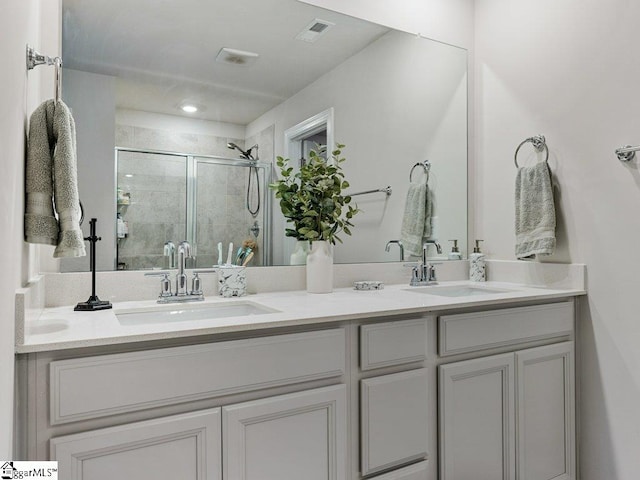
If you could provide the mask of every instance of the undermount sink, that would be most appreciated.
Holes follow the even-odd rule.
[[[141,310],[123,311],[115,314],[121,325],[137,325],[167,323],[198,320],[207,320],[231,317],[240,317],[273,313],[279,311],[251,302],[233,302],[215,303],[203,305],[186,305],[182,304],[178,305],[168,305],[163,308],[157,308]]]
[[[486,287],[466,285],[457,285],[453,286],[436,286],[416,287],[405,290],[416,293],[450,297],[461,297],[478,295],[482,295],[502,293],[512,292],[512,290],[492,288],[493,287]]]

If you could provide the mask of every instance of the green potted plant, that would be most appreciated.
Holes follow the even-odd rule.
[[[351,205],[351,196],[343,194],[343,190],[349,187],[342,169],[342,164],[346,159],[341,156],[343,145],[337,144],[336,149],[331,152],[331,160],[327,161],[322,155],[322,150],[312,150],[306,163],[295,173],[289,159],[277,156],[277,165],[280,170],[280,179],[270,185],[280,203],[281,210],[288,223],[293,224],[285,229],[285,235],[301,241],[311,243],[311,250],[307,258],[307,290],[316,293],[324,293],[332,291],[332,261],[331,246],[338,242],[342,243],[341,234],[351,235],[352,219],[359,211],[357,207]]]

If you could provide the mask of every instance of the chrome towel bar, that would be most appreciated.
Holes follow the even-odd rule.
[[[349,194],[349,196],[355,196],[368,194],[375,193],[385,193],[389,197],[392,193],[392,187],[390,186],[386,186],[388,187],[377,189],[375,189]]]

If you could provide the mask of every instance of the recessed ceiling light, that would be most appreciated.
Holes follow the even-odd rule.
[[[186,113],[194,113],[198,111],[199,110],[198,107],[192,104],[182,104],[180,107],[180,109]]]
[[[225,47],[220,50],[216,58],[216,62],[229,64],[237,66],[248,66],[254,63],[259,58],[259,54],[252,52],[244,51]]]
[[[134,177],[133,176],[133,174],[125,174],[125,177],[130,178]]]

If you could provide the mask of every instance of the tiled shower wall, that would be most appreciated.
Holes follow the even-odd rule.
[[[120,152],[118,169],[118,185],[131,195],[130,205],[117,208],[129,226],[129,236],[118,241],[118,261],[125,269],[167,268],[167,260],[163,255],[163,243],[170,240],[177,244],[186,238],[186,157]],[[254,240],[259,246],[250,265],[264,264],[263,217],[268,192],[261,172],[261,210],[254,220],[245,206],[249,168],[215,165],[198,162],[197,226],[196,260],[194,267],[207,267],[217,263],[217,243],[222,242],[226,253],[229,242],[234,242],[235,250],[247,240]],[[243,147],[244,139],[224,138],[211,135],[189,134],[125,125],[116,125],[116,145],[120,147],[159,150],[197,155],[216,155],[234,158],[237,154],[226,147],[228,141]],[[271,162],[273,158],[273,126],[247,141],[247,145],[260,144],[260,161]],[[261,231],[256,238],[249,230],[257,219]],[[252,180],[252,206],[256,206],[255,176]]]

